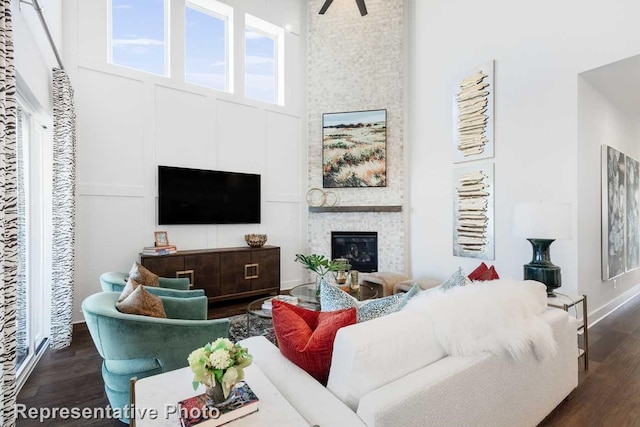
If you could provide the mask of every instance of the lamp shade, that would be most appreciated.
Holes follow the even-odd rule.
[[[518,203],[514,205],[513,216],[513,234],[520,237],[538,239],[571,239],[572,235],[571,230],[571,204],[567,203],[535,202],[531,203]]]

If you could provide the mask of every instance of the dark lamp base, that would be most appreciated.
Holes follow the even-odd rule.
[[[552,292],[561,286],[561,269],[550,261],[550,246],[553,241],[552,239],[527,239],[531,242],[533,249],[533,260],[528,264],[524,265],[524,280],[534,280],[545,284],[547,288],[547,294],[551,297],[556,295]]]

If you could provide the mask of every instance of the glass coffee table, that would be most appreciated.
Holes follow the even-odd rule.
[[[247,332],[251,335],[251,321],[255,320],[261,330],[258,334],[262,333],[268,328],[272,327],[272,311],[267,309],[262,308],[263,303],[268,300],[274,298],[274,296],[268,296],[252,301],[247,307]]]
[[[310,283],[297,286],[290,290],[290,295],[297,297],[299,301],[299,305],[308,306],[313,309],[318,310],[320,309],[320,299],[316,292],[316,283]],[[347,287],[339,287],[344,291],[355,298],[361,301],[377,298],[378,294],[377,290],[370,286],[361,284],[357,290],[352,290]]]

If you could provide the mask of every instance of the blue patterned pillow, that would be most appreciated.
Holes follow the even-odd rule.
[[[404,307],[409,299],[415,295],[420,291],[419,287],[415,284],[407,293],[394,295],[383,298],[364,301],[360,301],[335,286],[322,282],[320,290],[321,311],[335,311],[355,307],[357,310],[357,321],[362,322],[386,315],[397,311]]]
[[[458,286],[466,286],[467,284],[471,284],[471,282],[463,272],[461,267],[459,267],[456,272],[451,275],[446,281],[441,284],[439,288],[444,291]]]

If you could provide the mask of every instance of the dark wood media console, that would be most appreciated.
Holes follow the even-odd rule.
[[[280,248],[273,246],[264,246],[260,248],[242,247],[184,251],[179,251],[175,254],[155,256],[141,255],[141,264],[149,270],[162,277],[188,277],[193,288],[203,289],[210,302],[280,292]]]

